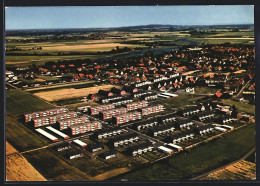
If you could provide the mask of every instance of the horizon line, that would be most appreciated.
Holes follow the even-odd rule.
[[[240,23],[238,24],[186,24],[179,24],[181,25],[176,24],[172,25],[173,24],[155,24],[139,25],[122,26],[114,27],[93,27],[83,28],[85,27],[72,28],[66,27],[68,28],[27,28],[23,29],[21,28],[9,29],[5,29],[5,31],[9,31],[24,30],[44,30],[53,29],[57,30],[66,29],[109,29],[120,28],[135,27],[142,26],[157,25],[174,26],[217,26],[234,25],[254,25],[254,23]]]

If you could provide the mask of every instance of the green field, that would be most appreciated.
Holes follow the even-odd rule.
[[[222,103],[223,103],[227,105],[231,105],[231,106],[235,105],[238,110],[244,112],[251,114],[255,114],[255,105],[250,105],[252,104],[238,102],[230,99],[222,99]]]
[[[49,141],[46,140],[48,139],[44,139],[31,130],[33,130],[33,129],[26,127],[25,124],[19,121],[12,115],[7,114],[6,119],[6,139],[14,148],[20,152],[37,148],[47,145],[51,142]]]
[[[6,92],[6,112],[7,110],[6,119],[6,137],[7,141],[19,151],[23,151],[43,146],[48,144],[49,142],[38,135],[34,133],[32,127],[24,125],[30,125],[24,123],[22,119],[22,114],[24,113],[51,108],[54,107],[36,98],[27,93],[25,93],[20,90],[10,90]]]
[[[49,181],[62,181],[60,180],[69,181],[85,181],[90,180],[90,177],[86,174],[62,160],[61,158],[54,154],[48,149],[43,149],[41,150],[35,151],[24,154],[24,156],[41,174]]]
[[[158,98],[156,102],[159,104],[163,104],[165,108],[180,108],[186,106],[184,105],[195,104],[195,100],[196,102],[197,100],[205,98],[205,96],[201,96],[190,94],[178,94],[180,95],[176,98],[164,99],[166,98]]]
[[[54,107],[40,100],[28,93],[26,93],[20,90],[8,90],[10,91],[6,91],[6,110],[8,114],[21,114],[29,112],[37,111],[47,109]]]
[[[255,125],[248,125],[238,130],[234,131],[227,134],[222,138],[203,144],[190,150],[185,154],[180,154],[174,155],[168,159],[161,162],[153,165],[149,167],[112,179],[117,180],[126,179],[129,181],[135,181],[176,180],[186,180],[201,174],[208,171],[229,163],[240,158],[255,146]]]

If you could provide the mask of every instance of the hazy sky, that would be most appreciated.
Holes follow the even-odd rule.
[[[186,25],[203,25],[226,24],[254,24],[254,7],[250,5],[232,5],[204,6],[200,6],[195,6],[94,6],[88,7],[84,6],[80,7],[79,6],[73,7],[6,7],[6,29],[21,29],[54,28],[84,28],[107,27],[134,26],[136,25],[159,24]]]

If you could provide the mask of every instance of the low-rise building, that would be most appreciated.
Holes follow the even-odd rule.
[[[176,112],[168,114],[158,117],[158,121],[162,123],[170,123],[175,121],[177,117],[176,116]]]
[[[112,149],[110,150],[105,152],[100,155],[101,157],[107,160],[108,159],[112,159],[110,158],[116,157],[116,150]]]
[[[130,147],[128,148],[128,152],[133,156],[139,155],[153,150],[154,147],[153,146],[151,142],[149,140],[148,142],[144,142]]]
[[[130,133],[123,135],[113,138],[109,140],[109,143],[115,147],[119,147],[118,146],[127,144],[132,143],[139,140],[139,138],[138,134],[134,133]]]
[[[158,95],[155,93],[148,93],[146,94],[141,96],[141,99],[146,101],[150,100],[154,100],[158,98]]]
[[[172,132],[176,129],[175,128],[172,124],[167,124],[165,125],[157,126],[153,128],[150,130],[150,134],[153,136],[164,135],[168,133]]]
[[[199,113],[193,116],[194,119],[199,121],[203,121],[207,119],[210,119],[215,117],[215,113],[212,111],[205,111],[200,113]]]
[[[109,129],[108,129],[97,131],[95,132],[94,136],[99,139],[105,138],[117,135],[119,135],[123,132],[123,128],[121,127],[117,127]]]
[[[157,118],[152,118],[142,121],[137,122],[132,125],[133,127],[134,128],[138,130],[149,128],[153,127],[158,125],[158,121]]]
[[[192,106],[194,107],[189,107],[179,110],[178,113],[182,116],[187,116],[195,114],[200,112],[201,110],[196,106]]]
[[[97,143],[95,144],[89,144],[87,147],[87,149],[91,152],[95,152],[103,149],[104,147],[102,143]]]
[[[168,155],[169,155],[173,154],[173,150],[168,148],[164,146],[159,146],[158,149],[160,151]]]
[[[83,157],[83,153],[80,151],[73,151],[75,152],[68,153],[67,156],[69,159],[74,159],[78,158]]]
[[[57,151],[63,151],[71,148],[70,144],[67,142],[65,142],[54,146],[54,149]]]

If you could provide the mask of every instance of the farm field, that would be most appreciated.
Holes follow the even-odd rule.
[[[133,181],[170,180],[186,180],[213,169],[216,168],[240,158],[250,150],[255,144],[255,138],[254,134],[255,130],[255,125],[248,125],[235,131],[231,132],[227,134],[222,137],[210,142],[202,144],[192,149],[185,154],[181,153],[173,156],[164,161],[143,169],[121,176],[116,177],[112,180],[118,180],[125,179],[129,181]]]
[[[209,174],[209,175],[200,179],[201,180],[251,180],[255,179],[256,175],[256,164],[248,161],[243,160],[241,161],[236,163],[228,166],[223,169],[219,170]]]
[[[242,31],[238,32],[224,31],[220,29],[211,33],[210,32],[199,37],[193,36],[187,31],[182,32],[176,31],[168,31],[156,32],[152,31],[132,32],[128,33],[124,32],[103,32],[107,34],[103,39],[91,40],[85,40],[67,41],[61,40],[49,42],[50,41],[42,42],[30,42],[26,41],[22,42],[12,41],[8,41],[6,45],[10,55],[7,52],[6,59],[6,65],[23,65],[34,64],[41,65],[49,61],[67,60],[76,59],[99,59],[108,55],[97,53],[100,52],[110,51],[118,46],[120,50],[125,47],[132,48],[148,48],[147,43],[151,44],[155,42],[161,42],[157,47],[162,47],[165,43],[168,46],[186,45],[192,42],[198,43],[219,44],[229,42],[233,44],[238,43],[254,44],[254,32],[250,31]],[[34,47],[42,47],[42,50],[28,50]],[[18,38],[11,36],[6,39],[21,39],[20,35]],[[20,48],[20,51],[10,51],[12,48]],[[15,55],[16,53],[22,56]],[[118,35],[115,38],[114,35]]]
[[[14,154],[14,153],[18,152],[15,148],[10,145],[11,144],[6,141],[6,155]]]
[[[8,114],[24,114],[22,113],[37,111],[52,108],[53,106],[46,103],[36,98],[30,94],[28,93],[26,93],[20,90],[9,90],[7,91],[6,92],[6,110]]]
[[[105,90],[109,90],[113,87],[119,88],[118,86],[110,85],[104,85],[100,86],[86,88],[78,89],[71,88],[67,88],[59,90],[48,91],[33,93],[37,96],[48,101],[55,101],[65,99],[73,98],[78,97],[82,97],[86,96],[90,94],[96,94],[100,89]]]
[[[16,149],[20,152],[23,151],[28,150],[39,147],[49,144],[50,143],[33,132],[32,133],[30,126],[25,126],[25,123],[23,123],[22,114],[24,113],[36,111],[44,109],[48,109],[54,107],[34,97],[27,93],[25,93],[19,90],[10,90],[6,92],[6,112],[7,110],[6,119],[6,138],[9,143]]]
[[[48,181],[28,162],[22,155],[18,154],[19,155],[15,155],[8,157],[6,157],[6,180],[9,181]]]
[[[56,85],[58,84],[56,84],[48,86],[41,87],[35,88],[30,88],[24,90],[32,93],[43,91],[54,90],[56,90],[66,88],[82,88],[86,87],[93,86],[94,81],[83,81],[85,82],[80,81],[80,82],[64,83]]]

